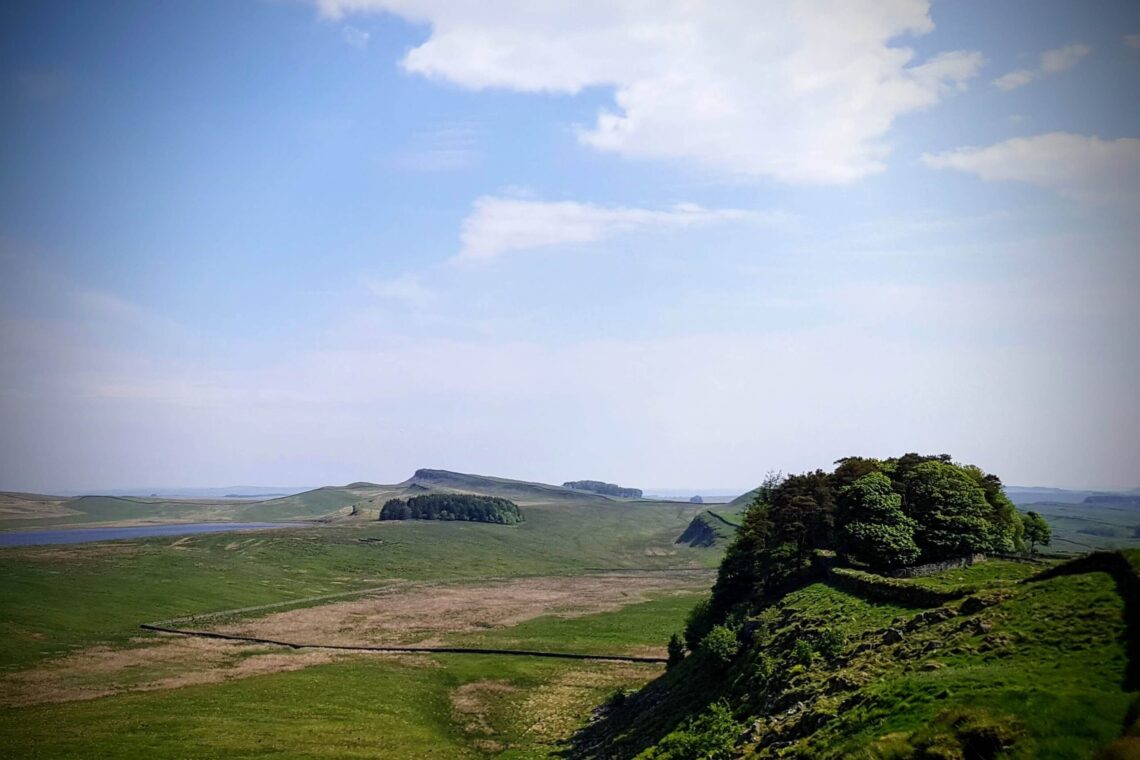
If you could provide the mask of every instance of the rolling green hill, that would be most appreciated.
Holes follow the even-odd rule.
[[[795,590],[741,622],[726,647],[703,646],[641,691],[609,706],[603,718],[580,732],[575,741],[576,757],[652,759],[727,756],[841,758],[1082,758],[1118,737],[1140,686],[1134,674],[1140,634],[1135,627],[1138,580],[1131,569],[1131,581],[1108,574],[1103,566],[1080,559],[1048,572],[1039,564],[993,561],[905,582],[866,574],[857,585],[829,575]],[[917,587],[960,598],[919,604],[907,590]]]

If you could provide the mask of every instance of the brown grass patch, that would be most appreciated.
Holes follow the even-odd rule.
[[[595,666],[567,671],[551,682],[532,692],[518,713],[527,719],[525,733],[544,743],[551,743],[568,738],[587,718],[591,709],[603,701],[617,688],[632,688],[641,686],[662,672],[659,666],[629,664],[609,664],[603,667]]]
[[[280,612],[227,627],[227,632],[299,643],[376,646],[387,644],[441,645],[443,635],[509,627],[543,615],[559,615],[567,618],[614,610],[649,599],[654,594],[686,588],[708,588],[708,573],[679,572],[655,574],[612,574],[588,576],[527,578],[470,584],[408,584],[360,598],[313,607]]]
[[[92,699],[119,693],[170,689],[184,686],[213,683],[305,668],[362,655],[318,650],[294,651],[278,647],[177,636],[161,636],[157,638],[135,638],[129,648],[91,647],[44,663],[34,669],[6,675],[0,679],[0,708]],[[368,656],[394,657],[411,666],[439,666],[435,661],[423,656],[379,655]]]
[[[506,681],[484,680],[466,684],[453,691],[450,697],[452,708],[465,733],[485,737],[493,736],[495,732],[491,722],[490,715],[496,702],[506,695],[516,692],[518,689]]]

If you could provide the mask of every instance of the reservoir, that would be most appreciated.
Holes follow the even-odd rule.
[[[24,531],[0,533],[0,547],[5,547],[92,542],[160,536],[180,536],[206,533],[243,531],[290,527],[300,527],[297,523],[190,523],[120,527],[78,528],[64,528],[51,530]]]

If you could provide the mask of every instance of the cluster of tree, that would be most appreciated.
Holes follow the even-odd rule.
[[[471,521],[511,525],[523,522],[523,517],[517,505],[507,499],[469,494],[426,494],[404,499],[392,499],[383,504],[378,520],[400,520],[413,519]]]
[[[641,489],[621,487],[615,484],[592,480],[582,480],[578,481],[571,481],[563,483],[563,487],[575,490],[586,491],[602,495],[620,498],[641,498],[643,494]]]
[[[787,477],[771,474],[758,490],[733,544],[725,555],[713,593],[713,617],[717,619],[738,603],[775,590],[804,569],[816,549],[834,550],[841,558],[875,568],[891,568],[979,553],[1025,551],[1050,542],[1049,525],[1037,514],[1022,516],[1006,496],[999,478],[973,465],[956,464],[949,455],[926,456],[912,453],[885,460],[852,456],[837,461],[833,473],[820,470]]]

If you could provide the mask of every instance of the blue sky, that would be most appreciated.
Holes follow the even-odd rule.
[[[752,487],[768,469],[801,470],[853,453],[950,452],[1019,484],[1108,487],[1140,486],[1139,228],[1140,222],[1140,12],[1135,3],[1000,2],[584,3],[228,0],[224,2],[6,3],[0,14],[0,96],[5,100],[0,160],[0,488],[38,490],[255,483],[290,485],[402,479],[422,465],[549,481],[596,477],[648,488]]]

